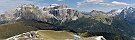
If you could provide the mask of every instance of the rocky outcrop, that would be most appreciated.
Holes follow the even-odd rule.
[[[100,11],[99,11],[94,10],[90,12],[91,18],[92,19],[94,19],[105,24],[111,25],[113,17],[114,16],[111,16],[108,14],[104,12]]]
[[[6,39],[7,40],[43,40],[43,38],[39,37],[39,34],[38,36],[37,31],[30,31],[32,32],[28,32],[17,35],[14,36]]]

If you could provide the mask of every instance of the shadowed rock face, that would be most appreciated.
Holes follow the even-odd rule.
[[[119,15],[122,19],[123,18],[130,23],[133,24],[135,23],[135,16],[134,18],[135,14],[135,8],[131,7],[126,7],[128,8],[123,8]]]
[[[130,7],[126,9],[124,9],[121,13],[125,14],[124,15],[125,19],[131,23],[135,23],[135,8]]]

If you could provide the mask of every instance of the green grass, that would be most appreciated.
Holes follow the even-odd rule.
[[[39,36],[47,40],[59,40],[72,39],[73,37],[73,33],[67,32],[60,32],[48,30],[41,30],[43,31],[39,31],[38,34],[39,35],[41,35]]]
[[[22,33],[31,31],[38,30],[37,28],[33,28],[33,27],[26,26],[22,23],[18,23],[20,22],[16,23],[4,25],[1,25],[0,28],[0,39],[3,39],[11,37]]]

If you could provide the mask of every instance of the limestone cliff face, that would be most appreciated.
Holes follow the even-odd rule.
[[[79,11],[69,7],[65,5],[51,4],[50,6],[39,9],[39,7],[31,4],[25,4],[18,6],[14,11],[13,9],[13,13],[6,13],[1,15],[1,21],[4,20],[2,21],[7,20],[17,20],[22,19],[31,20],[35,19],[33,20],[45,21],[48,22],[46,21],[50,21],[50,19],[54,19],[59,20],[63,22],[67,20],[75,20],[83,16],[84,15],[79,12]]]

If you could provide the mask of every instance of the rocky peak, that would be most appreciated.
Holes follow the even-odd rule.
[[[17,6],[17,8],[15,8],[19,11],[20,9],[22,11],[23,10],[27,10],[38,9],[40,7],[30,4],[25,4]]]
[[[102,11],[98,11],[94,10],[90,12],[91,19],[94,19],[105,24],[111,25],[112,21],[112,17],[107,15],[110,15]]]
[[[63,22],[67,20],[75,20],[83,16],[83,14],[79,12],[79,11],[69,7],[67,5],[63,5],[62,3],[62,5],[56,4],[52,4],[47,7],[46,7],[39,9],[39,7],[31,4],[25,4],[17,6],[16,10],[13,11],[15,12],[11,14],[13,15],[12,19],[15,20],[22,19],[31,20],[35,19],[34,20],[44,21],[48,22],[49,21],[55,21],[51,19],[56,19],[55,22],[57,20],[58,22],[58,20]],[[6,15],[8,14],[3,14]],[[5,18],[0,18],[3,19]]]
[[[123,10],[122,13],[124,14],[124,18],[130,22],[130,23],[134,23],[135,19],[135,8],[131,7],[128,8]]]
[[[95,16],[102,15],[106,15],[106,13],[102,11],[100,11],[92,10],[90,13],[90,14],[92,17]]]

